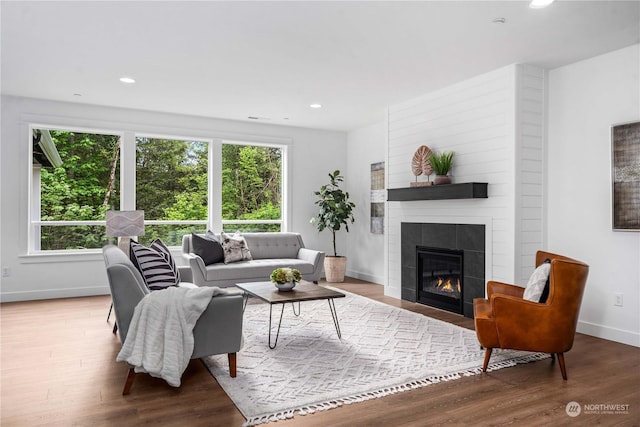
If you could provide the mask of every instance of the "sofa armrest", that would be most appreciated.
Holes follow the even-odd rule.
[[[191,282],[199,286],[206,286],[206,267],[201,257],[193,253],[190,253],[182,255],[188,261],[191,272]]]
[[[322,271],[325,256],[324,252],[319,251],[306,248],[300,248],[298,252],[297,258],[313,264],[314,266],[313,281],[319,281]]]
[[[510,284],[500,282],[492,281],[487,282],[487,298],[489,298],[495,294],[507,295],[522,298],[524,293],[525,288],[518,286]]]
[[[198,358],[214,354],[229,353],[234,353],[239,351],[242,345],[243,313],[244,300],[241,293],[228,293],[223,295],[213,296],[208,306],[197,321],[193,331],[194,335],[194,347],[192,358]]]
[[[181,282],[188,282],[193,283],[193,276],[192,271],[190,266],[178,266],[178,269],[180,274]]]

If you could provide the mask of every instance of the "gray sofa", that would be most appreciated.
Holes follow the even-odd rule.
[[[242,345],[243,311],[243,296],[241,292],[214,296],[196,323],[193,331],[194,339],[194,347],[191,359],[217,354],[228,353],[230,376],[236,377],[236,354],[240,349]],[[108,245],[103,248],[103,253],[120,340],[124,344],[130,325],[135,307],[144,296],[150,292],[146,286],[140,273],[127,256],[117,246]],[[135,377],[135,372],[131,368],[122,394],[128,394]],[[181,283],[180,286],[189,287],[196,287],[190,283]]]
[[[287,267],[299,269],[304,280],[315,282],[320,281],[325,254],[322,252],[305,248],[301,235],[297,233],[285,232],[265,232],[263,233],[242,233],[253,259],[248,261],[241,261],[227,264],[221,263],[205,265],[201,257],[193,253],[192,246],[192,234],[184,235],[182,243],[182,254],[190,265],[194,283],[199,286],[210,286],[227,287],[244,282],[268,281],[271,273],[275,268]]]

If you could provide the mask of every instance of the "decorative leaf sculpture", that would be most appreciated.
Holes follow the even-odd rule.
[[[412,172],[416,177],[422,174],[429,176],[433,171],[430,161],[430,157],[432,153],[428,146],[422,145],[416,151],[413,157],[411,167],[412,165]]]

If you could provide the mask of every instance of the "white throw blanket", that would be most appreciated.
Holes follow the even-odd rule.
[[[214,295],[225,294],[224,290],[214,287],[186,288],[170,287],[163,290],[151,292],[144,297],[135,308],[130,327],[124,344],[116,360],[127,362],[135,367],[135,372],[145,372],[155,377],[162,378],[171,386],[180,387],[181,377],[189,362],[194,347],[193,328]]]

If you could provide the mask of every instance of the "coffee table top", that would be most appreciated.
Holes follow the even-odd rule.
[[[327,299],[340,298],[345,297],[345,294],[308,282],[304,281],[297,284],[295,288],[289,291],[279,291],[272,282],[263,282],[241,283],[235,285],[245,291],[251,295],[271,304],[305,301]]]

